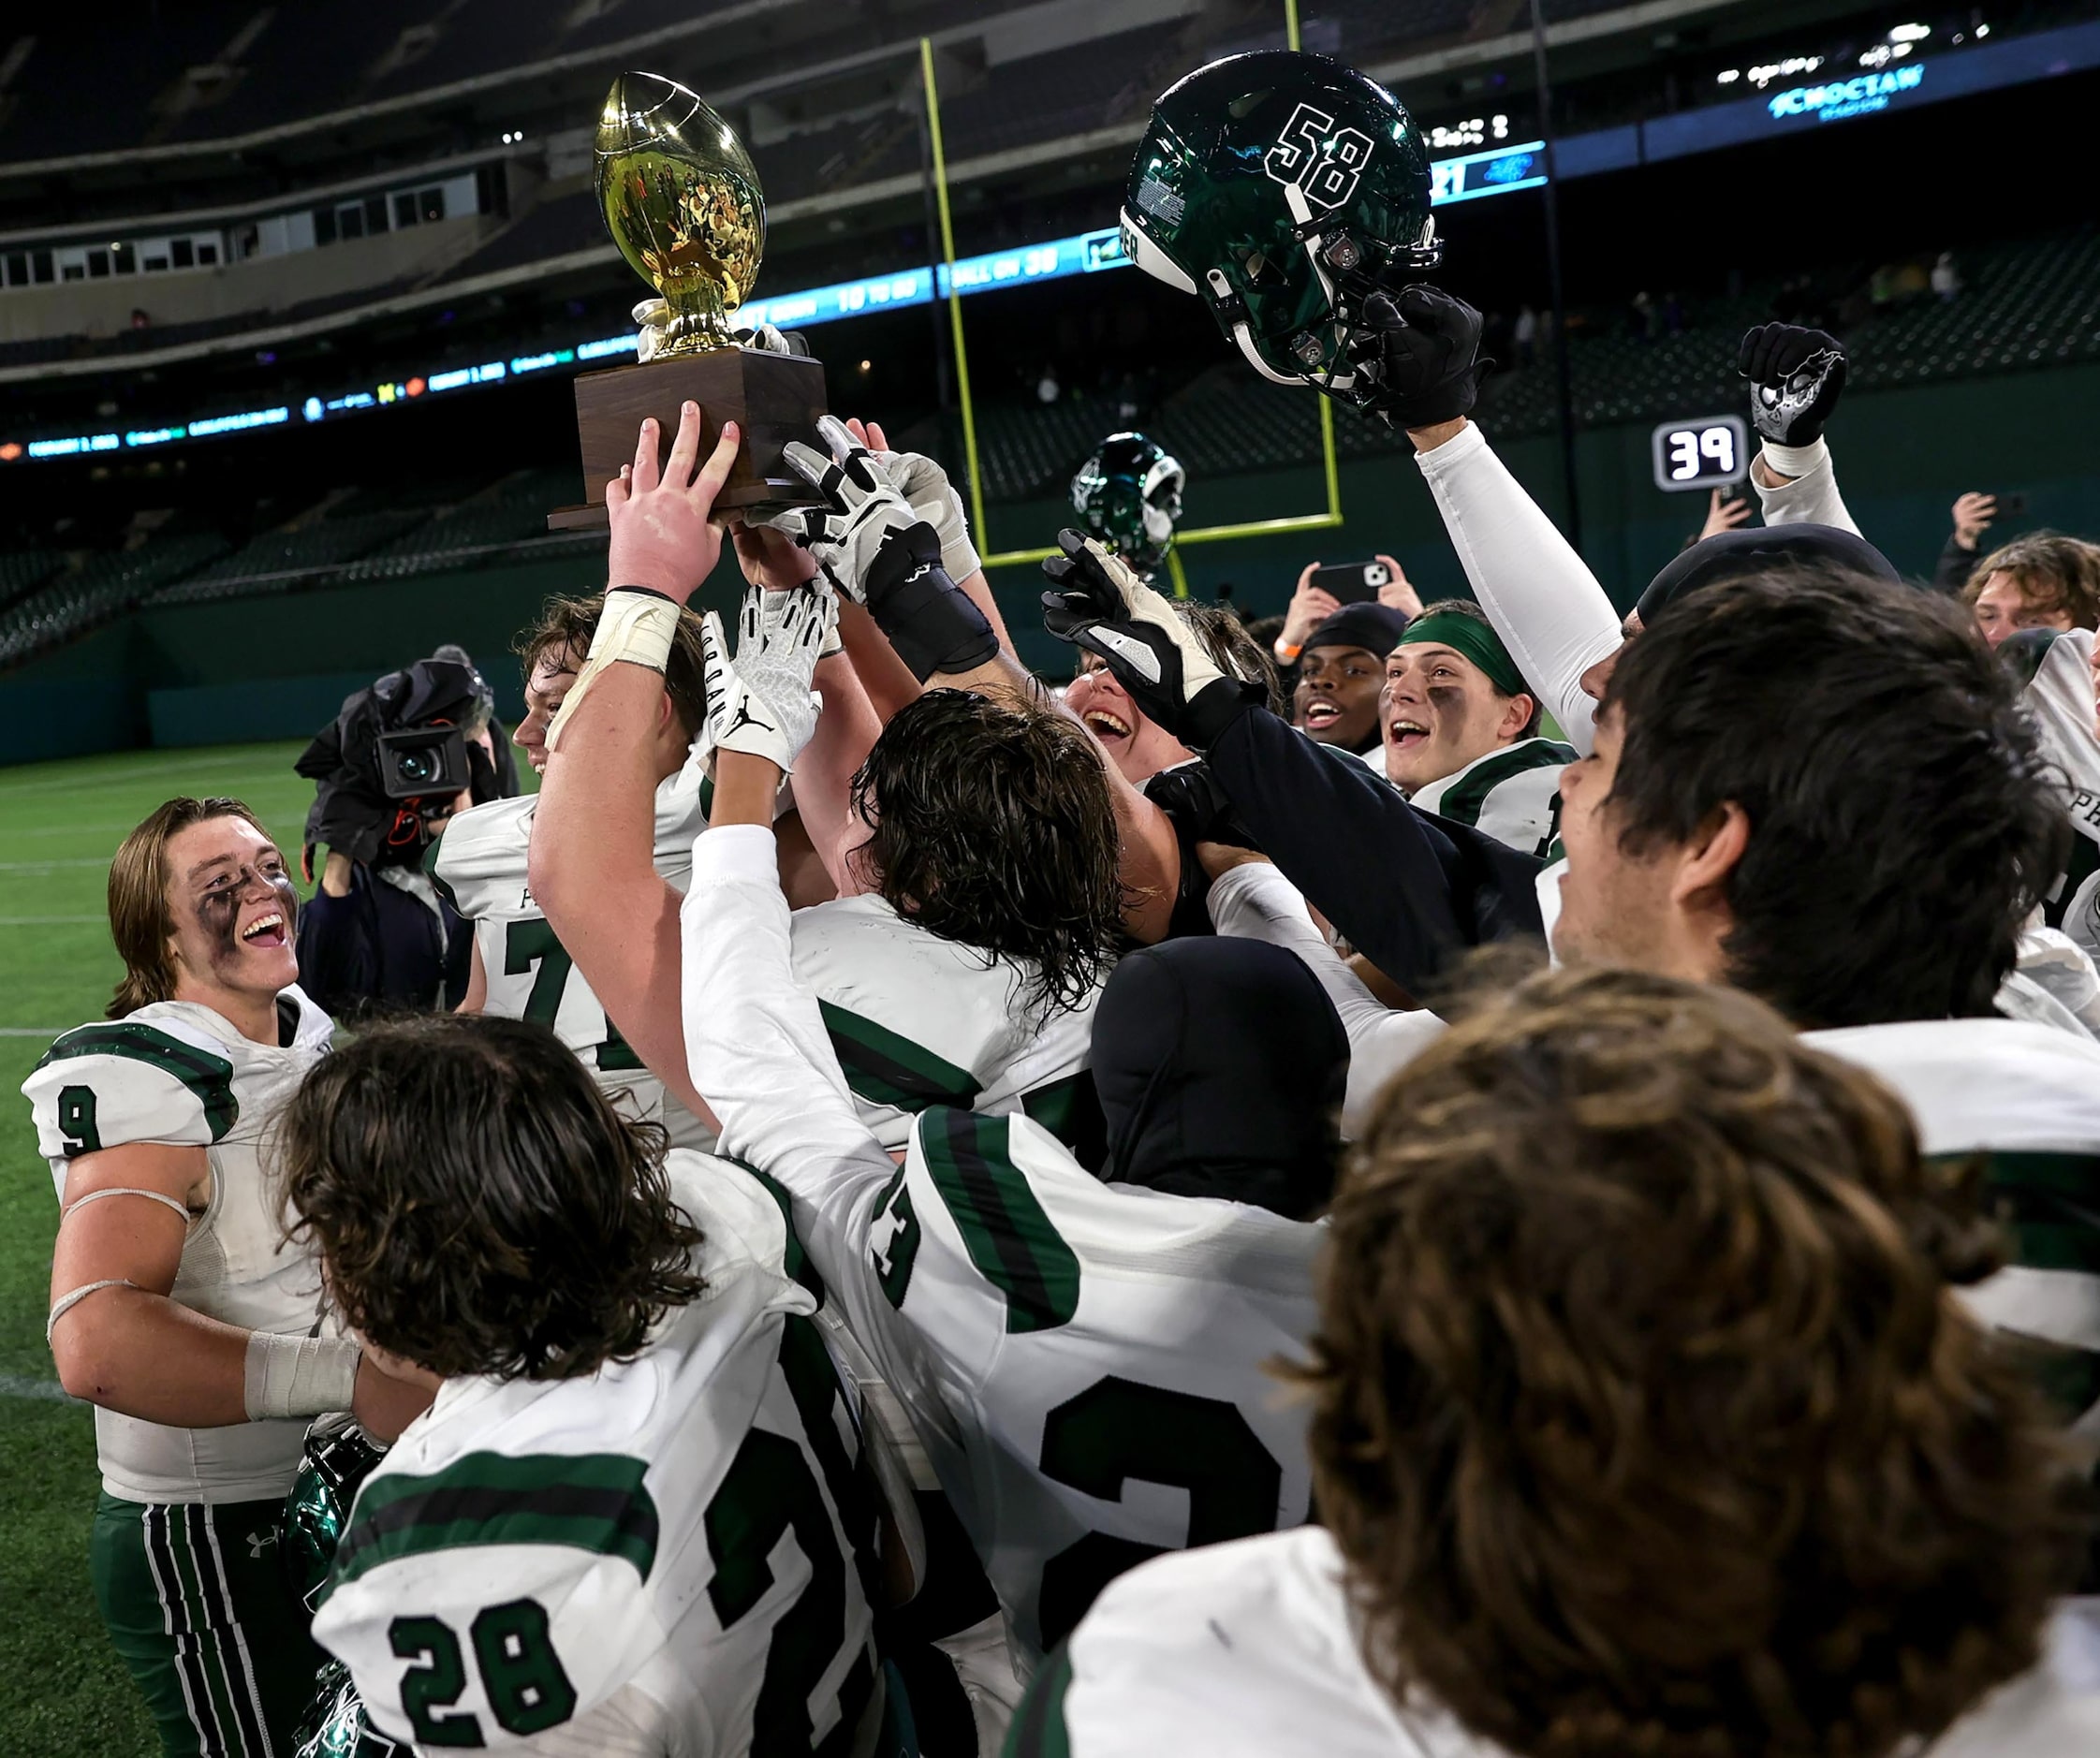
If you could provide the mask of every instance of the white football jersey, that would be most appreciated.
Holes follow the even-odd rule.
[[[1973,1310],[2002,1328],[2054,1345],[2048,1372],[2051,1394],[2076,1419],[2080,1431],[2100,1431],[2100,1044],[2078,1033],[2012,1018],[1908,1022],[1808,1033],[1803,1041],[1874,1072],[1904,1099],[1916,1121],[1922,1150],[1931,1157],[1986,1156],[1990,1197],[2016,1240],[2016,1263],[1965,1293]]]
[[[2050,631],[2022,691],[2022,701],[2035,721],[2045,756],[2063,773],[2068,814],[2075,833],[2067,869],[2044,902],[2048,925],[2060,928],[2090,955],[2100,958],[2100,729],[2096,729],[2092,652],[2096,637],[2093,630]]]
[[[878,1203],[866,1240],[870,1270],[932,1364],[946,1413],[932,1459],[1002,1602],[1015,1660],[1025,1674],[1073,1625],[1108,1580],[1152,1554],[1300,1524],[1308,1516],[1305,1410],[1270,1370],[1278,1359],[1300,1359],[1315,1321],[1314,1268],[1322,1229],[1248,1206],[1103,1184],[1027,1117],[989,1117],[941,1106],[917,1119],[907,1158]]]
[[[76,1157],[140,1141],[203,1148],[212,1172],[210,1203],[190,1223],[170,1299],[243,1329],[305,1336],[325,1327],[319,1266],[309,1249],[284,1237],[287,1217],[263,1157],[267,1131],[310,1068],[327,1052],[332,1021],[294,985],[278,996],[279,1044],[255,1044],[208,1006],[185,1002],[153,1003],[120,1019],[84,1025],[59,1036],[22,1086],[62,1203],[68,1164]],[[299,1466],[306,1421],[272,1420],[187,1430],[98,1409],[95,1413],[104,1488],[131,1502],[226,1503],[284,1495]]]
[[[865,894],[797,910],[791,920],[796,976],[817,997],[829,1033],[865,1123],[892,1152],[905,1147],[913,1116],[933,1105],[962,1106],[989,1115],[1026,1112],[1066,1139],[1089,1062],[1092,1020],[1099,986],[1073,1008],[1042,1012],[1025,1004],[1023,976],[1011,966],[908,922],[879,896]]]
[[[314,1623],[315,1638],[347,1664],[374,1725],[421,1749],[461,1746],[694,1758],[797,1751],[859,1758],[873,1750],[883,1701],[853,1535],[861,1524],[851,1416],[814,1322],[815,1299],[788,1271],[789,1239],[779,1205],[747,1174],[725,1162],[675,1150],[667,1163],[675,1197],[706,1236],[697,1253],[707,1292],[663,1319],[639,1355],[578,1380],[450,1380],[360,1487]]]
[[[602,1088],[630,1097],[632,1113],[667,1124],[678,1147],[712,1148],[712,1132],[668,1097],[616,1028],[532,898],[527,880],[529,841],[537,796],[522,796],[477,806],[455,816],[424,857],[431,877],[472,927],[486,982],[485,1013],[544,1023],[595,1072]],[[666,882],[683,893],[690,878],[692,841],[704,828],[712,785],[691,762],[656,788],[653,866]]]
[[[1270,1758],[1279,1753],[1317,1753],[1322,1758],[1506,1758],[1504,1747],[1471,1732],[1424,1692],[1396,1703],[1366,1667],[1338,1553],[1327,1531],[1311,1527],[1156,1560],[1124,1575],[1106,1590],[1062,1652],[1039,1674],[1014,1723],[1007,1758],[1155,1758],[1164,1753],[1202,1753],[1207,1758]],[[2086,1758],[2100,1748],[2100,1625],[2091,1602],[2070,1602],[2049,1623],[2042,1663],[1991,1693],[1930,1747],[1931,1758]]]
[[[1408,799],[1418,809],[1480,830],[1521,853],[1552,859],[1558,833],[1560,770],[1579,754],[1569,745],[1543,738],[1527,738],[1482,755],[1450,774],[1412,792]]]

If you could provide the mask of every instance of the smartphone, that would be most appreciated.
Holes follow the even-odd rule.
[[[2003,515],[2024,515],[2027,510],[2027,497],[2022,491],[1995,495],[1996,511]]]
[[[1383,561],[1322,567],[1314,572],[1312,584],[1332,595],[1340,604],[1375,601],[1380,588],[1391,583],[1391,571]]]

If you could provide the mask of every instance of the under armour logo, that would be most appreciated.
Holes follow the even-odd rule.
[[[725,729],[722,737],[726,738],[748,723],[760,730],[770,732],[777,730],[768,723],[752,713],[749,701],[739,704],[736,715]]]
[[[277,1544],[280,1534],[273,1529],[261,1533],[251,1531],[244,1535],[250,1549],[251,1560],[259,1560],[264,1548]]]

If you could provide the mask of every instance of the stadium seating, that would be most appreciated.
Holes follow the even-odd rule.
[[[154,539],[140,549],[88,557],[78,566],[60,573],[0,614],[0,670],[83,635],[141,602],[165,582],[180,579],[227,550],[226,539],[211,534],[191,534]]]
[[[136,549],[71,564],[50,541],[0,555],[0,668],[85,633],[149,598],[157,606],[287,590],[320,579],[397,578],[595,540],[547,535],[544,514],[580,492],[574,470],[554,468],[344,491],[291,524],[234,546],[213,534],[160,535]],[[1854,387],[1868,389],[2100,359],[2100,227],[2087,226],[2049,238],[2005,243],[1961,254],[1962,290],[1948,301],[1925,295],[1875,313],[1862,289],[1830,302],[1858,319],[1843,329]],[[1203,479],[1309,463],[1319,454],[1317,403],[1303,392],[1257,381],[1236,360],[1224,360],[1185,383],[1151,397],[1133,422],[1120,396],[1069,392],[1051,405],[1022,398],[980,400],[977,412],[979,458],[989,501],[1034,499],[1061,493],[1079,461],[1105,432],[1140,424]],[[1739,406],[1742,388],[1733,367],[1742,330],[1771,315],[1776,283],[1692,304],[1686,328],[1649,340],[1624,309],[1579,311],[1571,326],[1570,366],[1579,426],[1634,424]],[[1477,415],[1499,439],[1549,433],[1558,423],[1556,377],[1548,349],[1533,364],[1496,373],[1484,386]],[[1351,459],[1404,451],[1404,437],[1343,412],[1334,424],[1338,453]],[[957,461],[963,454],[958,419],[920,421],[899,443]],[[1866,288],[1872,265],[1856,264],[1825,277],[1828,286]]]

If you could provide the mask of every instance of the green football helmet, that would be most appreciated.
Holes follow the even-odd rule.
[[[1185,473],[1180,462],[1142,433],[1127,432],[1107,436],[1082,464],[1071,482],[1071,501],[1084,530],[1148,577],[1163,563],[1181,514]]]
[[[1277,383],[1308,384],[1359,409],[1375,407],[1377,349],[1367,345],[1360,310],[1365,300],[1434,268],[1441,255],[1431,212],[1432,178],[1426,143],[1406,110],[1382,85],[1326,56],[1289,51],[1263,51],[1223,58],[1184,78],[1159,97],[1131,168],[1121,224],[1125,250],[1140,270],[1205,300],[1224,333],[1262,375]]]

